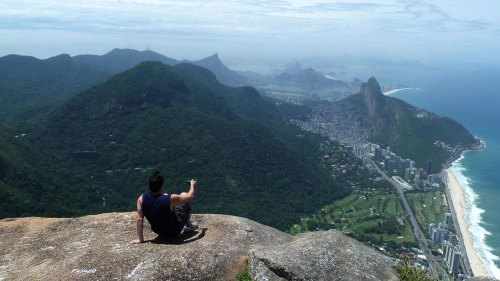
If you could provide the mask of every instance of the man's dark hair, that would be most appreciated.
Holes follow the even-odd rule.
[[[164,178],[162,174],[158,171],[157,171],[149,177],[149,188],[151,192],[159,192],[164,182]]]

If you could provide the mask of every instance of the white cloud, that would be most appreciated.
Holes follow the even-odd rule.
[[[200,56],[206,52],[217,51],[235,56],[239,53],[253,49],[283,55],[297,56],[305,52],[317,55],[328,53],[360,53],[369,55],[382,54],[387,56],[396,53],[408,59],[416,58],[424,53],[427,57],[428,41],[438,42],[441,48],[461,46],[468,36],[477,39],[476,48],[480,54],[481,44],[499,44],[491,40],[492,34],[497,34],[499,20],[494,12],[500,10],[500,4],[491,0],[479,4],[464,0],[454,1],[397,0],[361,1],[284,1],[246,0],[242,1],[202,0],[173,1],[143,0],[58,1],[54,0],[1,0],[0,5],[0,33],[9,34],[10,41],[0,46],[0,55],[19,45],[33,45],[32,54],[37,55],[36,41],[26,34],[42,32],[50,37],[64,36],[58,41],[67,42],[75,52],[78,44],[88,46],[93,41],[99,42],[96,46],[116,47],[117,42],[155,42],[159,45],[177,46],[185,50],[193,50],[193,54],[185,54],[181,57],[193,55],[198,48]],[[469,41],[466,48],[471,48]],[[451,42],[445,43],[444,38]]]

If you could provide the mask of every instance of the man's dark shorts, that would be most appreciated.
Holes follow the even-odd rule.
[[[174,206],[173,209],[173,211],[177,218],[177,220],[181,228],[181,229],[186,225],[189,220],[189,216],[191,211],[191,208],[188,202],[186,204]]]

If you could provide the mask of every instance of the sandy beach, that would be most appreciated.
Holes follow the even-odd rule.
[[[389,95],[399,92],[399,91],[411,89],[412,88],[397,88],[399,89],[395,89],[387,91],[382,94],[386,95]]]
[[[465,194],[461,186],[453,173],[449,170],[450,169],[446,170],[448,178],[448,186],[453,203],[461,234],[463,238],[467,254],[474,276],[488,276],[488,274],[483,265],[483,264],[474,247],[472,238],[468,230],[468,226],[465,219],[465,211],[466,201]]]

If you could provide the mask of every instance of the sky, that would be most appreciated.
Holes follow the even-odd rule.
[[[99,1],[33,0],[1,0],[0,5],[0,56],[14,53],[44,58],[64,53],[72,55],[85,54],[103,54],[114,48],[150,49],[176,59],[199,59],[217,52],[223,58],[238,58],[242,60],[261,60],[301,58],[374,58],[398,61],[418,61],[426,64],[438,61],[449,62],[464,61],[474,63],[500,63],[500,0],[436,0],[324,1],[280,1],[254,0],[232,1],[191,0],[175,1],[149,0],[103,0]]]

